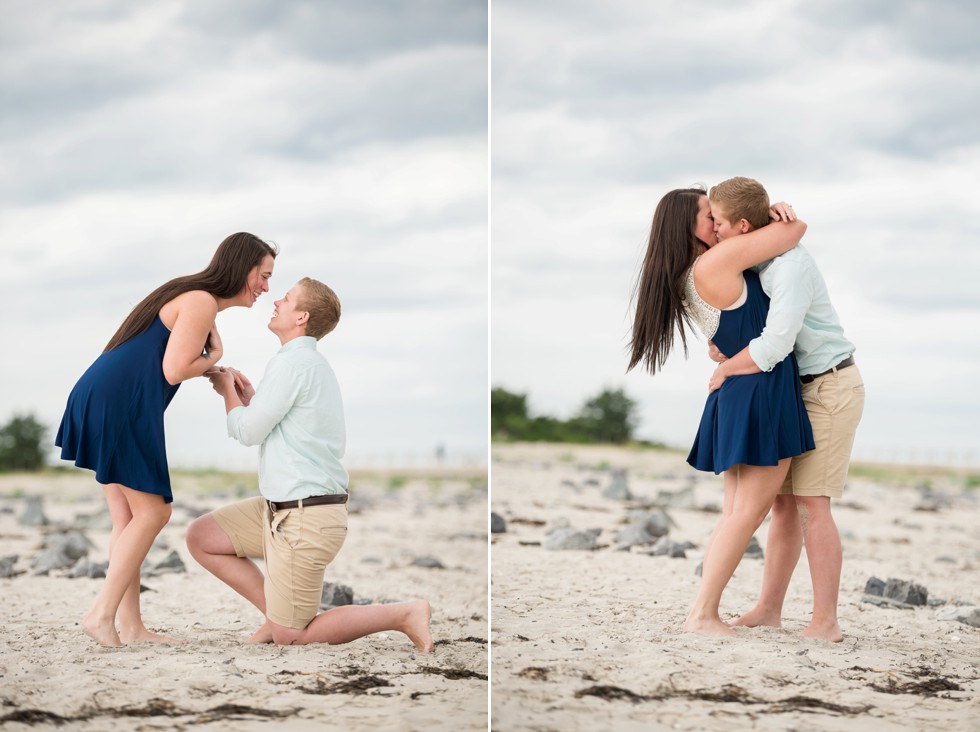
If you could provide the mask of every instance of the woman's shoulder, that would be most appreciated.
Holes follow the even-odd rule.
[[[159,313],[161,319],[167,327],[172,329],[173,324],[181,314],[213,318],[217,315],[218,309],[217,302],[213,295],[203,290],[192,290],[177,295],[162,306]]]
[[[217,301],[214,296],[204,290],[191,290],[176,296],[165,305],[176,304],[179,308],[188,307],[210,311],[217,312]]]
[[[710,339],[717,330],[720,320],[720,310],[712,306],[703,299],[697,289],[694,276],[695,267],[702,257],[698,257],[686,272],[684,278],[684,288],[682,298],[682,305],[693,319],[703,334]]]

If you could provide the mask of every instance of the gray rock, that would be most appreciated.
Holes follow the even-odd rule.
[[[651,556],[668,556],[672,558],[686,558],[686,550],[691,547],[688,542],[682,543],[676,542],[665,536],[660,538],[649,552],[646,552]]]
[[[87,557],[79,558],[64,576],[68,578],[105,578],[108,566],[108,561],[102,562],[92,562]]]
[[[862,595],[862,601],[882,607],[887,607],[901,609],[914,610],[915,606],[910,604],[898,601],[885,597],[867,594]]]
[[[753,536],[750,541],[749,545],[742,557],[764,559],[764,553],[756,538]],[[699,562],[695,569],[695,575],[701,578],[702,574],[703,562]],[[694,548],[695,545],[690,544],[685,549]]]
[[[29,496],[25,498],[26,504],[24,512],[17,521],[22,525],[27,526],[45,526],[50,524],[50,520],[46,516],[43,511],[43,500],[41,496]]]
[[[626,470],[618,469],[612,472],[612,478],[610,484],[602,491],[602,495],[607,498],[614,500],[629,500],[633,497],[628,487],[626,476]]]
[[[506,533],[506,523],[503,517],[495,512],[491,512],[490,521],[491,533]]]
[[[867,580],[864,592],[865,594],[875,596],[883,596],[885,587],[885,582],[876,577],[872,576]]]
[[[351,587],[339,583],[325,582],[323,586],[320,604],[320,608],[327,608],[354,604],[354,592]]]
[[[74,560],[84,557],[88,554],[89,548],[93,546],[91,542],[82,533],[75,531],[71,531],[65,534],[53,535],[49,540],[48,546],[60,548],[66,556]]]
[[[440,569],[444,569],[445,567],[441,561],[431,556],[422,556],[414,559],[411,563],[411,565],[425,568]]]
[[[63,569],[71,567],[81,558],[87,555],[91,543],[82,533],[71,531],[65,534],[52,534],[47,537],[44,550],[31,559],[31,566],[36,575],[46,575],[52,570]]]
[[[51,547],[32,557],[31,562],[31,567],[36,575],[46,575],[52,570],[63,569],[73,566],[78,559],[67,555],[61,546]]]
[[[696,508],[696,504],[693,484],[676,491],[659,490],[655,502],[659,505],[672,508],[691,509]]]
[[[106,507],[100,511],[89,514],[77,514],[72,524],[76,529],[83,530],[96,530],[111,531],[112,527],[111,515]]]
[[[0,559],[0,578],[10,578],[16,576],[17,573],[14,568],[19,558],[19,555],[10,555]]]
[[[155,576],[168,573],[186,573],[187,569],[176,550],[172,550],[165,558],[154,565],[146,572],[147,576]]]
[[[744,558],[760,559],[764,559],[764,551],[754,535],[750,540],[749,544],[743,556]]]
[[[543,548],[550,550],[582,550],[589,551],[595,549],[597,544],[597,538],[601,533],[601,529],[597,528],[582,530],[578,530],[571,528],[561,528],[553,531],[548,535],[542,544]]]
[[[915,606],[923,606],[927,604],[928,598],[928,592],[926,588],[908,581],[889,578],[885,584],[883,596],[889,599]]]
[[[952,607],[947,607],[936,611],[935,618],[940,621],[956,621],[976,628],[980,628],[980,607],[974,606],[956,606]]]
[[[668,535],[673,522],[669,516],[663,510],[658,510],[649,512],[645,524],[646,530],[655,537],[662,537]]]
[[[667,535],[674,524],[671,518],[663,511],[658,509],[656,510],[634,509],[627,514],[627,523],[631,525],[640,525],[655,539]]]
[[[633,546],[652,544],[657,538],[649,533],[644,525],[638,523],[636,524],[630,524],[616,534],[615,542],[623,547],[627,548]]]

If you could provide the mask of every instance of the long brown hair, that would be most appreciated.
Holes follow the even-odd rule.
[[[693,327],[690,318],[682,303],[685,284],[685,275],[699,253],[706,245],[695,236],[696,222],[700,198],[706,195],[704,189],[694,187],[669,191],[658,203],[653,219],[646,254],[631,298],[636,305],[630,346],[631,356],[627,371],[631,370],[642,360],[646,369],[652,374],[662,368],[673,347],[675,330],[679,333],[686,357],[687,353],[685,326]]]
[[[219,245],[209,265],[202,272],[172,279],[156,289],[136,305],[105,347],[106,352],[124,343],[148,329],[164,305],[179,295],[194,290],[204,290],[219,298],[232,298],[244,288],[249,272],[267,256],[275,257],[279,251],[274,245],[267,243],[252,234],[241,232],[229,236]]]

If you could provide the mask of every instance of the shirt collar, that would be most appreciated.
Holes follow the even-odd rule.
[[[305,349],[316,350],[316,339],[311,336],[298,336],[282,346],[279,353],[283,353],[294,350],[301,349]]]

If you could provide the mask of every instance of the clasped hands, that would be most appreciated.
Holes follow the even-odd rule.
[[[228,395],[233,388],[243,406],[248,406],[255,390],[248,378],[238,370],[231,367],[220,367],[216,366],[204,372],[203,376],[208,378],[214,390],[223,397]]]

